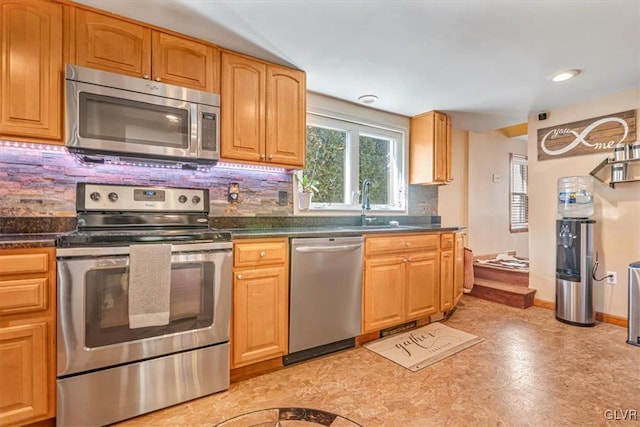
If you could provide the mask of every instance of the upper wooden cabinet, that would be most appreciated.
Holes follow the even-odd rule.
[[[55,416],[55,328],[56,297],[55,248],[38,248],[36,249],[0,249],[0,379],[0,426],[21,425],[49,419]]]
[[[225,160],[297,168],[304,168],[306,123],[306,81],[304,72],[266,63],[244,56],[225,51],[221,54],[221,104],[223,109],[221,132],[221,158]]]
[[[451,122],[446,114],[435,111],[431,111],[411,118],[410,123],[410,184],[445,184],[452,181],[451,170]]]
[[[152,73],[154,80],[175,85],[219,93],[219,52],[216,47],[153,30],[152,37]]]
[[[63,34],[62,5],[47,1],[35,0],[4,0],[0,3],[1,41],[0,114],[0,137],[10,139],[37,141],[51,143],[62,143],[62,97],[63,69],[62,40]]]
[[[219,51],[215,46],[155,30],[127,21],[78,8],[69,8],[69,61],[78,65],[157,81],[210,92],[219,92]]]

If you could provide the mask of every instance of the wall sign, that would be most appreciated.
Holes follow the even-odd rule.
[[[614,146],[619,143],[627,143],[636,141],[636,109],[623,112],[607,115],[538,130],[538,160],[543,160],[598,153],[613,151]]]

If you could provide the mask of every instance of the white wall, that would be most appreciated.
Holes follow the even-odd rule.
[[[511,233],[509,229],[509,153],[527,155],[527,142],[520,139],[505,137],[501,132],[493,131],[484,133],[477,133],[469,132],[468,165],[468,245],[473,251],[475,256],[516,250],[517,256],[529,257],[528,237],[529,232]],[[493,174],[499,176],[500,182],[493,182]],[[531,177],[528,178],[531,186]]]
[[[441,217],[441,222],[443,226],[468,226],[468,180],[467,176],[468,166],[468,147],[469,135],[468,131],[464,131],[452,128],[452,174],[453,180],[450,184],[439,186],[438,191],[438,213]]]
[[[562,176],[587,175],[595,166],[613,152],[556,159],[537,161],[537,129],[633,109],[640,108],[640,87],[629,91],[551,111],[547,120],[542,122],[537,120],[537,114],[529,117],[528,153],[529,159],[529,242],[530,264],[530,287],[537,289],[536,299],[555,302],[555,221],[557,217],[557,179]],[[595,250],[599,253],[600,265],[597,276],[604,276],[606,271],[616,271],[618,276],[618,285],[607,285],[602,282],[595,283],[595,305],[598,312],[627,318],[628,264],[640,260],[640,182],[619,184],[613,190],[595,180],[594,184],[595,202],[595,213],[593,217],[597,222],[595,228]]]

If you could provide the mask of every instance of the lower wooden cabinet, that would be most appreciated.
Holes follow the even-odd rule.
[[[464,254],[465,232],[458,232],[454,233],[441,233],[440,274],[440,311],[448,311],[454,308],[462,296],[463,292],[464,270]]]
[[[454,306],[454,261],[453,250],[447,250],[440,253],[440,311],[450,311]]]
[[[288,347],[288,255],[288,239],[258,239],[256,240],[243,240],[234,244],[233,312],[231,341],[232,353],[232,369],[286,355]]]
[[[366,333],[389,327],[430,315],[438,311],[439,274],[438,245],[438,235],[402,235],[371,237],[366,237],[365,250],[363,299],[363,311],[362,332]]]
[[[464,260],[464,232],[457,233],[399,234],[380,236],[367,236],[365,246],[362,333],[367,333],[394,326],[417,319],[426,318],[432,314],[452,310],[460,299],[463,292]]]
[[[0,249],[0,426],[21,425],[48,419],[55,416],[55,283],[55,248],[36,248],[32,249]]]
[[[466,234],[463,232],[459,232],[455,234],[454,253],[454,305],[456,305],[460,300],[463,294],[464,288],[463,286],[464,282],[464,274],[465,240]]]

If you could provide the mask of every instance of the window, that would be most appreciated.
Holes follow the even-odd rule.
[[[510,232],[524,232],[528,231],[528,196],[527,192],[528,186],[528,170],[527,157],[511,153],[510,156],[510,226]]]
[[[318,192],[313,197],[311,210],[359,210],[361,205],[360,190],[363,180],[367,178],[370,182],[370,201],[372,210],[404,211],[406,206],[405,148],[403,132],[310,113],[307,119],[307,136],[306,167],[303,172],[309,179],[318,181]]]

